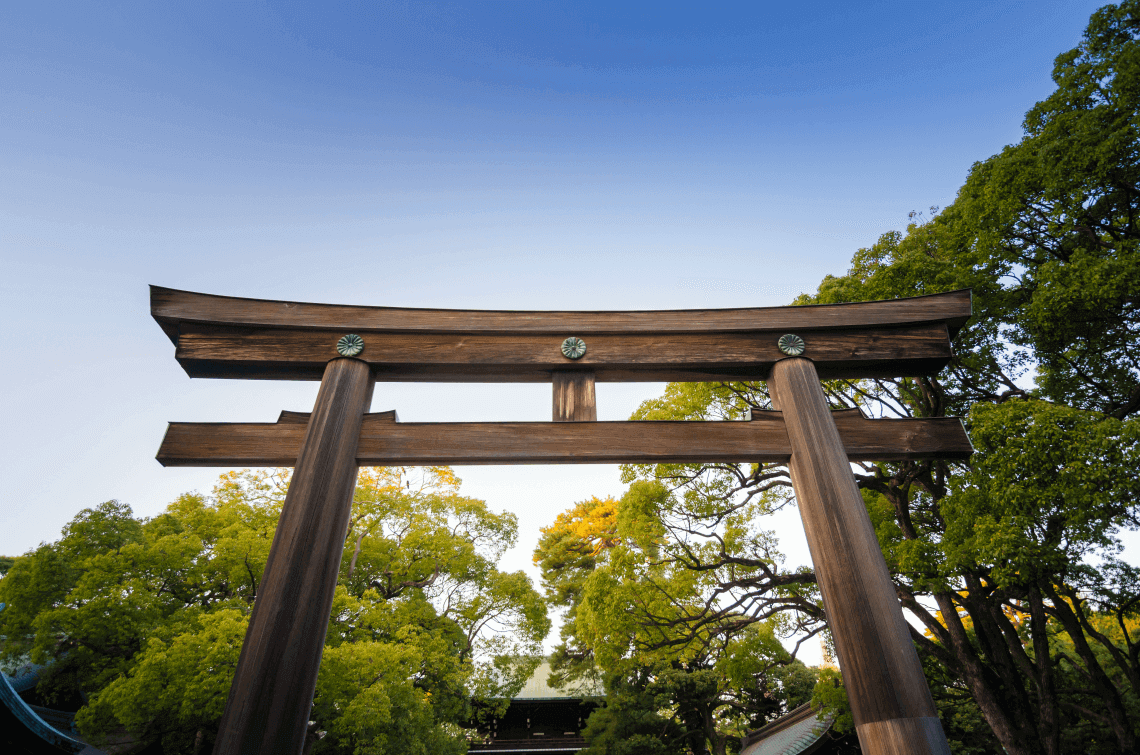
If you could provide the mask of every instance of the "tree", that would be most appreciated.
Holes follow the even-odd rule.
[[[747,505],[721,515],[708,532],[698,532],[695,519],[688,520],[683,540],[673,536],[680,524],[662,515],[681,506],[661,482],[635,482],[621,500],[593,498],[575,505],[544,530],[534,557],[541,567],[549,601],[567,608],[561,643],[552,662],[562,680],[605,669],[606,699],[604,707],[592,715],[585,733],[592,753],[714,752],[721,755],[738,746],[741,735],[807,698],[815,677],[782,648],[777,633],[793,631],[787,610],[800,609],[814,617],[813,632],[820,628],[814,582],[779,570],[767,533],[753,531],[747,524],[754,511]],[[702,571],[691,567],[698,559],[723,561],[716,567]],[[728,586],[727,574],[735,573],[740,585]]]
[[[670,692],[659,688],[651,669],[635,668],[628,672],[612,674],[606,681],[607,694],[604,705],[590,715],[583,733],[588,745],[584,752],[589,755],[684,755],[691,738],[682,723],[665,713],[675,706],[674,697]]]
[[[1032,351],[1042,394],[1071,406],[1123,418],[1140,411],[1140,361],[1135,336],[1140,326],[1140,255],[1137,248],[1140,237],[1140,3],[1128,0],[1094,12],[1079,47],[1057,56],[1052,76],[1058,88],[1026,114],[1024,139],[974,167],[954,206],[963,239],[976,245],[977,251],[997,261],[1012,278],[1006,289],[1008,307],[1015,308],[1018,315],[1005,319],[1006,333],[1013,342]]]
[[[129,508],[114,501],[82,512],[65,528],[63,538],[18,558],[0,584],[0,598],[11,607],[0,614],[6,657],[28,652],[39,662],[51,662],[40,692],[81,704],[77,721],[85,735],[134,735],[140,746],[159,741],[167,752],[201,752],[210,747],[226,699],[288,481],[287,470],[224,474],[210,497],[185,494],[154,519],[135,519]],[[489,697],[492,708],[520,687],[536,664],[549,625],[541,598],[522,573],[501,573],[494,564],[517,535],[514,516],[491,512],[483,502],[459,495],[459,481],[448,468],[362,470],[355,495],[351,527],[323,656],[306,749],[310,752],[462,753],[466,748],[462,726],[472,715],[472,698]]]

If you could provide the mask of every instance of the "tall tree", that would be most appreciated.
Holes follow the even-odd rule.
[[[544,530],[535,554],[551,602],[566,608],[562,643],[554,654],[554,668],[564,679],[605,668],[606,705],[591,717],[585,733],[592,753],[726,752],[738,746],[741,735],[807,698],[815,676],[782,647],[778,635],[820,631],[818,597],[812,577],[781,570],[769,535],[750,526],[767,501],[762,495],[730,512],[719,509],[712,522],[700,523],[691,515],[682,524],[667,513],[684,508],[661,482],[636,481],[622,499],[591,499],[577,504]],[[692,568],[701,561],[718,563],[709,569]]]
[[[153,520],[137,520],[126,506],[113,502],[81,512],[65,529],[62,538],[17,559],[0,584],[0,631],[8,658],[30,652],[35,661],[50,662],[40,692],[82,705],[77,718],[82,732],[95,736],[133,734],[140,745],[160,741],[165,752],[201,752],[210,747],[224,705],[287,485],[286,471],[224,474],[211,496],[184,495]],[[471,700],[486,697],[491,708],[522,686],[540,657],[541,642],[549,628],[544,604],[523,573],[501,573],[494,564],[517,535],[514,515],[493,513],[480,501],[459,495],[459,480],[447,469],[362,471],[355,496],[353,516],[319,677],[307,748],[309,752],[461,753],[467,748],[461,727],[472,716]]]
[[[1076,717],[1099,722],[1112,735],[1109,746],[1131,753],[1137,745],[1135,637],[1127,622],[1136,605],[1133,590],[1110,587],[1132,569],[1111,561],[1119,528],[1136,526],[1136,415],[1140,408],[1140,234],[1136,225],[1140,202],[1140,3],[1127,2],[1095,12],[1080,46],[1056,58],[1056,92],[1028,112],[1023,140],[973,168],[955,203],[936,218],[860,252],[847,276],[824,281],[817,295],[799,303],[887,298],[973,286],[977,315],[958,343],[960,356],[944,379],[845,386],[846,401],[909,414],[967,413],[978,453],[968,471],[937,464],[878,465],[859,481],[882,510],[884,548],[894,559],[904,600],[932,634],[931,656],[941,652],[979,705],[1002,744],[1011,752],[1060,752]],[[1119,633],[1094,632],[1096,609],[1117,614]],[[923,609],[919,595],[934,596],[940,610],[938,617]],[[1108,559],[1107,568],[1090,568],[1090,559]],[[1050,642],[1060,629],[1065,653]],[[1032,368],[1034,388],[1018,373]]]

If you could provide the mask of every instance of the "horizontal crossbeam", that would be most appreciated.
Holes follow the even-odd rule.
[[[588,353],[572,364],[560,353],[561,335],[477,335],[360,333],[365,346],[357,358],[371,365],[376,381],[463,382],[551,382],[553,372],[574,368],[593,371],[598,382],[642,382],[763,380],[775,362],[787,357],[778,350],[779,331],[748,333],[641,335],[598,335],[587,338]],[[341,332],[298,330],[247,330],[197,326],[184,326],[175,356],[192,377],[247,377],[319,380],[327,362],[338,357],[336,348]],[[952,356],[944,324],[877,330],[800,331],[819,373],[826,377],[912,376],[937,372]]]
[[[464,382],[550,382],[555,371],[591,371],[599,382],[765,380],[775,362],[790,355],[777,346],[782,335],[793,334],[803,339],[803,356],[812,360],[822,378],[903,377],[934,374],[951,359],[950,338],[970,315],[970,292],[963,291],[892,301],[802,307],[640,312],[520,312],[406,309],[294,303],[220,297],[152,287],[152,313],[176,346],[176,358],[191,377],[319,380],[328,361],[338,357],[337,342],[347,334],[359,335],[364,349],[351,355],[369,364],[377,381]],[[569,336],[583,340],[586,352],[576,359],[566,357],[560,347]]]
[[[490,465],[499,464],[786,462],[791,457],[790,444],[780,412],[755,412],[753,421],[406,423],[395,421],[394,412],[365,415],[356,460],[362,466]],[[302,413],[284,413],[279,423],[170,423],[157,457],[164,466],[293,466],[307,427]],[[960,421],[954,418],[867,420],[856,409],[833,413],[840,435],[851,461],[869,461],[938,458],[962,461],[973,451]]]

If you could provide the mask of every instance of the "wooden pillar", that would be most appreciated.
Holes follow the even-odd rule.
[[[597,421],[595,387],[595,375],[593,371],[554,371],[552,375],[553,381],[553,421]]]
[[[357,472],[356,455],[363,415],[369,408],[374,381],[369,366],[361,360],[341,358],[328,362],[293,474],[256,599],[214,750],[215,755],[299,755],[303,746],[348,525]]]
[[[792,452],[789,468],[853,714],[862,750],[869,755],[950,755],[950,750],[931,697],[892,582],[813,363],[804,357],[777,361],[768,382],[773,405],[783,413]]]

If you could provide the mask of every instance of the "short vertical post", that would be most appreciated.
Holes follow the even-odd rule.
[[[554,371],[552,375],[553,389],[553,421],[597,421],[595,386],[595,375],[593,371],[570,371]]]
[[[853,713],[861,748],[868,755],[950,755],[950,751],[892,582],[813,363],[805,358],[790,358],[776,362],[768,383],[774,407],[782,411],[792,451],[789,469]]]
[[[357,472],[356,455],[363,415],[368,410],[374,383],[369,366],[358,359],[340,358],[328,363],[289,487],[258,592],[214,750],[215,755],[298,755],[303,747],[348,524]]]

